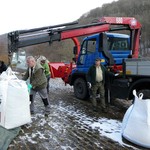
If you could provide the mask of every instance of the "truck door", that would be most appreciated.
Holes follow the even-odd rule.
[[[98,38],[96,35],[94,36],[85,38],[82,44],[80,52],[78,59],[78,68],[80,68],[83,72],[87,72],[88,68],[92,65],[93,65],[94,61],[96,57],[100,57],[99,56],[97,49],[98,45],[97,43],[98,39],[96,38]]]

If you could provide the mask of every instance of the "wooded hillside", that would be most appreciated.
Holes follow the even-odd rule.
[[[104,4],[102,7],[91,10],[90,12],[84,15],[80,18],[80,22],[84,23],[91,22],[96,18],[99,18],[105,16],[126,17],[135,17],[142,25],[141,39],[141,43],[140,54],[142,55],[146,55],[150,53],[150,0],[118,0],[120,1],[109,3],[111,4]]]
[[[96,18],[99,18],[104,16],[129,17],[135,17],[142,25],[141,39],[141,43],[140,54],[143,55],[150,55],[150,27],[149,29],[150,23],[150,8],[150,0],[118,0],[120,1],[109,3],[111,4],[105,4],[101,7],[96,8],[82,15],[79,19],[79,24],[83,24],[90,23]],[[68,62],[72,59],[73,55],[72,53],[74,44],[73,44],[72,40],[66,40],[59,42],[55,42],[50,45],[48,43],[44,44],[37,45],[24,48],[22,49],[26,50],[28,56],[29,55],[34,55],[32,56],[42,55],[46,56],[51,62],[58,61],[63,61]],[[7,61],[5,57],[7,56],[7,37],[6,35],[2,35],[1,37],[0,35],[0,45],[1,55],[0,60],[2,56],[4,61]]]

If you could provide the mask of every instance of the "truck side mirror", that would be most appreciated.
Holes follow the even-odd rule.
[[[108,64],[110,65],[114,65],[115,64],[114,59],[112,55],[108,50],[108,44],[107,37],[106,33],[101,33],[100,36],[100,44],[99,51],[102,51],[104,56],[108,59]]]
[[[99,51],[103,51],[108,50],[108,48],[107,43],[108,45],[107,41],[107,37],[106,33],[102,33],[101,32],[100,37],[99,41],[100,39],[99,44],[100,44],[99,47]]]
[[[73,54],[76,55],[77,53],[77,46],[74,46],[73,49]]]

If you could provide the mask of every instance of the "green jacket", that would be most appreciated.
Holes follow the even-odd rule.
[[[48,75],[49,77],[51,73],[50,70],[48,63],[44,63],[45,64],[42,64],[43,69],[44,67],[44,71],[47,78]]]
[[[93,85],[97,84],[96,83],[96,67],[97,66],[93,65],[89,68],[89,70],[87,74],[87,82],[89,82]],[[109,78],[108,77],[112,76],[110,77],[114,76],[114,74],[110,72],[102,65],[101,66],[103,78],[103,81],[102,81],[105,85],[106,81],[107,83]],[[107,82],[106,80],[107,78]]]
[[[34,69],[32,77],[30,77],[30,84],[31,84],[33,89],[38,90],[45,88],[47,85],[47,79],[45,75],[44,70],[42,66],[40,64],[36,63],[36,65]],[[29,77],[29,68],[28,68],[24,77],[23,80],[27,80]]]

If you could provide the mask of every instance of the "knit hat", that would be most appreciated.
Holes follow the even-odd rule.
[[[41,55],[40,60],[44,60],[45,62],[46,58],[47,57],[42,56]]]
[[[100,59],[99,57],[94,60],[96,61],[101,61],[101,57]]]

